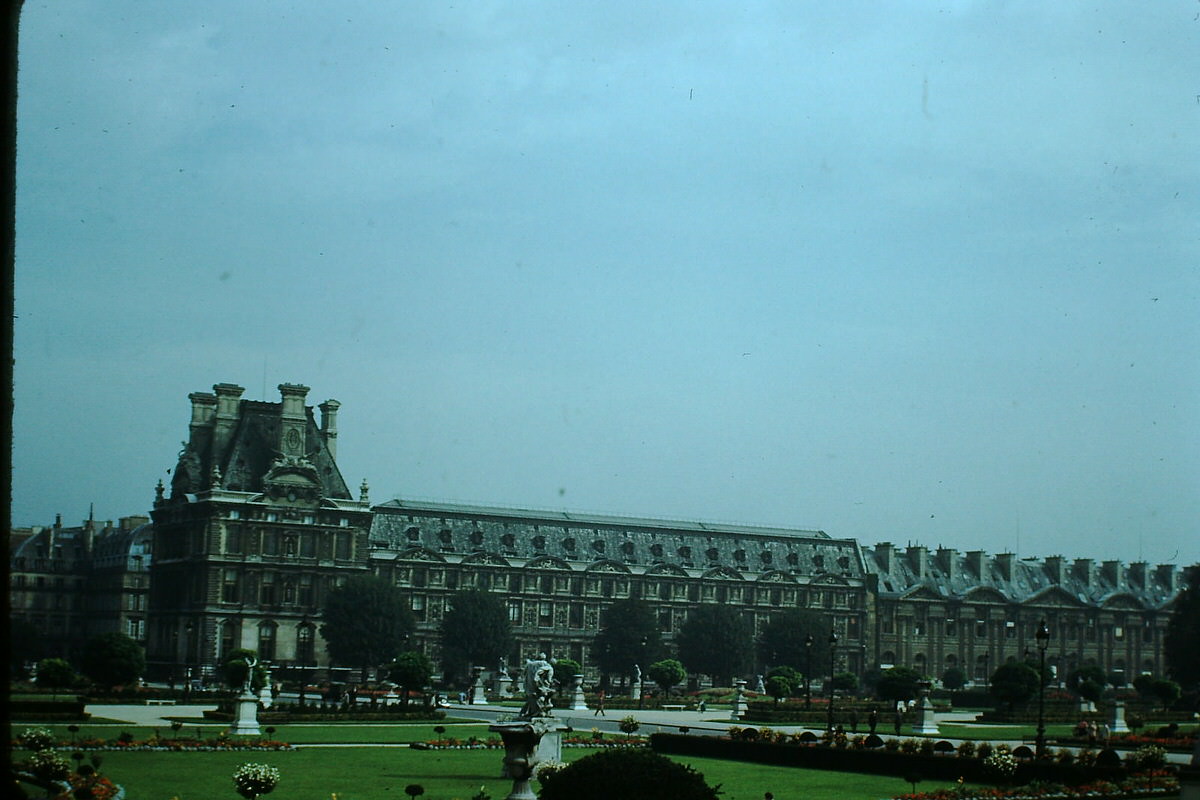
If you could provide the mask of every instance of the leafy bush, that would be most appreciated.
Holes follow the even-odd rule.
[[[51,750],[43,750],[35,753],[24,762],[24,768],[38,779],[45,781],[63,781],[67,779],[71,771],[69,763],[64,757]]]
[[[1016,759],[1008,751],[998,749],[983,760],[983,769],[986,776],[997,784],[1003,784],[1009,782],[1015,774],[1017,765]]]
[[[1126,756],[1125,763],[1130,771],[1137,772],[1160,768],[1165,764],[1165,749],[1159,746],[1151,744],[1146,744]]]
[[[58,658],[48,658],[38,662],[36,682],[38,686],[53,688],[67,688],[75,685],[78,681],[78,676],[73,667],[65,660]]]
[[[251,800],[274,790],[280,778],[280,774],[277,768],[267,765],[255,763],[245,763],[234,772],[233,780],[239,794]]]
[[[640,723],[634,716],[630,715],[623,718],[619,721],[619,728],[623,733],[632,734],[636,732],[640,727]]]
[[[53,735],[48,729],[42,728],[28,728],[18,737],[22,746],[32,751],[39,752],[49,749],[54,745],[55,739]]]
[[[689,767],[646,749],[606,750],[578,760],[551,775],[542,777],[540,800],[610,800],[615,797],[641,797],[651,788],[656,800],[718,800],[717,790],[707,785],[702,774]]]

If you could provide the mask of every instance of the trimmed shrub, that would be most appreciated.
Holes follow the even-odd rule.
[[[640,797],[652,788],[656,800],[718,800],[718,791],[706,784],[702,774],[691,768],[648,750],[640,749],[621,749],[604,751],[582,758],[547,776],[543,776],[539,800],[610,800],[615,797]]]

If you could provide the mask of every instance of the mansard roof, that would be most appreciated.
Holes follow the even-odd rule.
[[[822,531],[590,514],[567,511],[534,510],[396,499],[375,506],[370,538],[373,547],[397,549],[419,543],[442,552],[466,553],[484,549],[520,559],[552,554],[584,570],[587,564],[608,560],[630,571],[654,570],[657,564],[671,564],[680,570],[724,568],[738,577],[781,572],[798,578],[834,574],[858,580],[864,573],[863,559],[855,540],[833,538]]]
[[[902,550],[884,542],[872,548],[862,548],[868,571],[878,576],[878,590],[882,597],[920,597],[969,600],[975,602],[1016,603],[1041,606],[1126,608],[1132,610],[1165,608],[1179,592],[1182,575],[1174,565],[1160,565],[1154,568],[1143,562],[1125,565],[1118,561],[1104,561],[1098,565],[1090,559],[1078,559],[1071,563],[1060,557],[1018,559],[1015,555],[1003,553],[991,556],[981,551],[962,552],[942,547],[932,553],[922,546],[910,546]]]
[[[303,397],[308,388],[284,384],[280,388],[284,393],[283,403],[239,399],[243,388],[219,383],[214,389],[215,394],[193,392],[193,417],[188,440],[184,442],[171,480],[171,498],[180,500],[209,489],[256,493],[267,490],[272,480],[295,486],[312,485],[322,498],[349,500],[353,498],[338,468],[327,437],[336,437],[336,430],[324,431],[317,426],[312,407],[303,405]],[[294,452],[284,457],[283,433],[289,426],[285,424],[284,406],[290,396],[298,396],[296,407],[300,434],[296,439]],[[340,405],[331,400],[321,406],[331,416]]]

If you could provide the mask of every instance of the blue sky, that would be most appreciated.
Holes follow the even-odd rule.
[[[13,523],[82,520],[92,502],[103,519],[145,512],[188,431],[188,393],[236,381],[250,398],[276,400],[280,381],[311,385],[310,401],[341,400],[339,462],[349,484],[368,479],[374,501],[402,497],[819,528],[841,537],[1048,555],[1186,562],[1200,560],[1200,82],[1200,7],[1195,2],[1062,4],[1024,2],[659,4],[629,3],[144,3],[27,1],[22,20],[19,114]]]

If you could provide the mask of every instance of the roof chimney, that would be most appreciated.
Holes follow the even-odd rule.
[[[927,548],[920,546],[915,546],[911,545],[907,547],[906,552],[910,565],[919,581],[928,577],[928,563]]]
[[[1076,575],[1085,585],[1088,589],[1093,588],[1094,578],[1094,565],[1092,559],[1082,558],[1074,560],[1074,567]]]
[[[1055,556],[1049,556],[1045,558],[1045,567],[1052,583],[1059,586],[1065,582],[1066,574],[1066,566],[1065,559],[1060,555]]]
[[[1159,564],[1155,570],[1155,576],[1158,582],[1166,588],[1171,595],[1175,594],[1179,589],[1179,573],[1175,565],[1171,564]]]
[[[1114,587],[1118,587],[1122,586],[1121,573],[1122,562],[1118,560],[1111,560],[1102,562],[1101,574],[1107,582],[1111,583]]]
[[[218,402],[216,395],[206,392],[193,392],[187,396],[192,404],[192,416],[189,428],[190,433],[189,444],[194,451],[199,451],[203,449],[204,440],[210,436],[212,431]]]
[[[285,383],[278,386],[282,399],[279,449],[285,457],[303,458],[306,454],[306,428],[305,399],[310,387],[302,385]]]
[[[986,561],[986,551],[980,550],[968,551],[966,555],[966,564],[974,574],[975,579],[983,580],[987,578]]]
[[[1148,588],[1148,564],[1142,561],[1130,563],[1128,571],[1128,582],[1131,588],[1141,591],[1146,591]]]
[[[322,416],[321,421],[321,433],[331,458],[336,459],[337,417],[337,412],[341,405],[337,400],[331,399],[319,405]]]
[[[1015,554],[1009,553],[1002,553],[995,556],[995,560],[1000,574],[1004,581],[1011,582],[1014,580],[1014,570]]]
[[[212,462],[216,465],[223,457],[237,422],[241,396],[244,391],[243,387],[228,383],[215,384],[213,388],[217,398],[213,434]]]
[[[956,580],[958,576],[957,561],[957,550],[952,548],[945,548],[939,546],[936,557],[940,567],[946,574],[949,581],[952,582]]]
[[[889,574],[893,571],[895,552],[893,545],[889,542],[883,542],[877,544],[874,549],[877,563],[879,563],[882,571]]]

